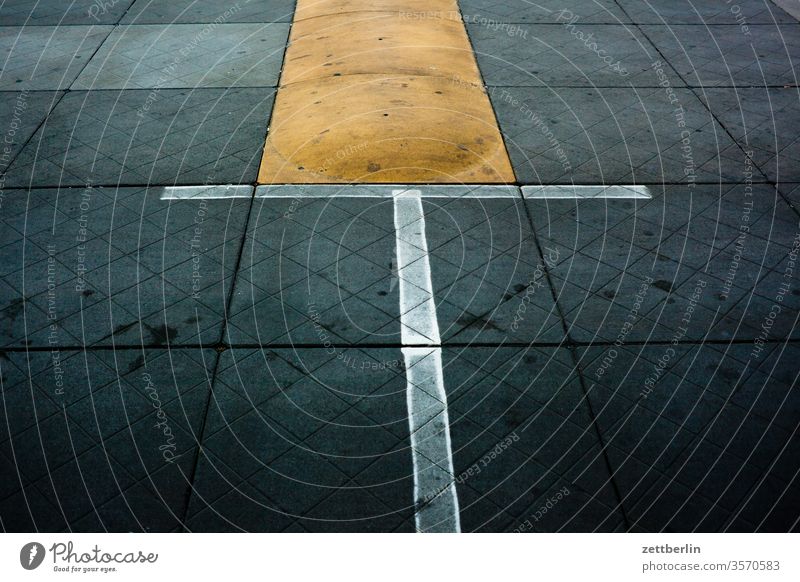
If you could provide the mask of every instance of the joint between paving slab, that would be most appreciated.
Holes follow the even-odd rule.
[[[508,159],[510,159],[509,150],[505,135],[500,125],[495,105],[492,99],[490,97],[489,102],[495,124],[500,130],[500,136],[505,154]],[[469,26],[464,26],[469,45],[472,51],[473,58],[476,62],[479,78],[484,89],[488,88],[483,72],[477,62],[477,53],[471,36],[469,30]],[[512,172],[516,178],[517,174],[512,165]],[[518,181],[514,181],[514,185],[521,185]],[[463,13],[460,15],[463,22]]]
[[[408,347],[452,349],[469,347],[482,348],[502,347],[515,348],[535,347],[540,348],[563,348],[610,347],[616,344],[610,340],[595,341],[529,342],[462,342],[445,340],[440,344],[420,344],[406,345],[399,343],[377,343],[373,342],[355,343],[332,343],[327,345],[304,343],[287,343],[261,344],[253,342],[210,344],[117,344],[113,345],[11,346],[0,347],[0,353],[48,352],[55,348],[64,351],[103,351],[126,350],[190,350],[207,349],[221,352],[240,349],[259,349],[270,350],[287,349],[320,350],[332,348],[341,349],[400,349]],[[689,339],[679,341],[678,345],[694,346],[713,345],[719,346],[732,345],[751,345],[756,338],[738,338],[734,339],[711,338],[697,340]],[[674,345],[672,340],[630,340],[625,343],[630,346],[661,346]],[[763,343],[770,345],[800,344],[800,338],[767,338]]]
[[[619,486],[614,478],[614,472],[597,418],[588,393],[584,376],[578,364],[579,360],[574,346],[567,346],[576,372],[577,372],[583,398],[586,403],[594,432],[600,444],[604,464],[610,476],[611,485],[617,500],[625,524],[629,529],[631,524],[626,511],[622,503],[622,494]],[[560,304],[558,294],[553,283],[549,267],[543,253],[536,228],[528,205],[524,204],[525,210],[533,236],[534,242],[537,249],[544,274],[549,286],[553,303],[558,311],[564,335],[568,342],[573,343],[564,311]]]

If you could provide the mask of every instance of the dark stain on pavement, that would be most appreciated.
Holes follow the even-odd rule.
[[[163,345],[170,341],[174,340],[178,335],[178,329],[166,325],[152,326],[146,323],[145,326],[150,334],[152,342],[157,345]]]
[[[129,374],[135,371],[140,368],[144,365],[144,356],[140,355],[129,364],[127,373]]]
[[[662,280],[658,280],[653,283],[653,286],[662,290],[668,293],[672,292],[673,287],[669,281]]]
[[[16,298],[11,301],[8,306],[3,309],[3,316],[12,324],[23,310],[24,306],[24,300],[21,298]]]
[[[493,323],[489,320],[482,317],[473,317],[468,314],[465,314],[458,318],[457,323],[465,328],[473,327],[493,329],[497,331],[505,331]]]

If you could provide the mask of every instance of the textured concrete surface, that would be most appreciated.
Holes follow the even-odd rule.
[[[134,0],[122,18],[121,24],[147,24],[212,23],[222,19],[226,22],[251,22],[256,23],[291,22],[295,4],[295,0],[264,0],[258,1],[221,3],[216,0],[177,0],[169,2],[154,2],[150,0]]]
[[[120,26],[115,30],[73,84],[72,89],[201,88],[206,87],[276,87],[288,33],[288,24],[226,24],[213,25],[201,24]]]
[[[87,64],[112,31],[114,27],[89,25],[90,26],[0,26],[0,50],[4,56],[0,87],[2,91],[67,89]]]

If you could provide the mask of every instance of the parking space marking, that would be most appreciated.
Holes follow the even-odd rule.
[[[253,187],[245,185],[229,185],[176,186],[163,187],[163,191],[160,196],[160,200],[215,199],[238,198],[248,198],[253,196]]]
[[[647,186],[635,185],[552,185],[548,186],[521,186],[522,194],[525,199],[652,199],[652,197]]]
[[[652,197],[646,186],[522,186],[491,185],[479,186],[451,185],[428,185],[424,191],[409,185],[287,185],[256,187],[227,185],[165,188],[161,199],[181,199],[247,197],[284,199],[376,198],[393,200],[396,255],[394,273],[399,289],[399,304],[401,331],[401,346],[406,372],[406,396],[414,480],[415,526],[418,532],[460,532],[460,514],[453,462],[447,399],[444,385],[441,343],[427,242],[423,198],[454,198],[579,199],[648,199]]]
[[[396,234],[396,275],[399,285],[401,324],[401,341],[403,346],[439,346],[441,342],[438,326],[425,230],[425,223],[420,190],[397,190],[394,200],[394,219]]]
[[[460,532],[459,510],[453,465],[446,394],[444,388],[441,343],[436,311],[426,237],[421,190],[394,190],[394,219],[396,234],[396,276],[399,284],[402,350],[406,367],[407,399],[414,477],[415,523],[418,532]]]
[[[255,194],[256,198],[327,198],[393,198],[397,196],[397,192],[406,190],[409,186],[403,184],[371,185],[356,184],[344,185],[271,185],[257,186]],[[521,198],[520,190],[517,186],[495,185],[430,185],[425,187],[423,198],[479,198],[483,199],[502,198]]]
[[[424,194],[418,194],[423,198],[505,199],[512,198],[537,199],[652,199],[649,188],[642,185],[596,185],[517,186],[488,184],[484,185],[426,185]],[[310,185],[283,184],[279,185],[262,185],[255,188],[255,198],[323,199],[338,198],[396,198],[399,194],[419,186],[398,184],[376,185],[353,184],[343,185]],[[253,196],[253,186],[228,184],[221,185],[177,186],[163,187],[162,200],[233,198],[244,198]]]
[[[407,381],[407,400],[414,474],[415,526],[418,532],[460,533],[459,507],[455,483],[446,395],[444,390],[441,348],[403,347],[402,352],[405,360]]]

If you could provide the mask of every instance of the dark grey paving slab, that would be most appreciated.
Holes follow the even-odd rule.
[[[86,65],[91,57],[113,30],[112,26],[44,26],[40,27],[12,26],[2,26],[0,30],[0,50],[5,56],[3,68],[0,72],[0,90],[48,90],[67,89]]]
[[[789,203],[795,210],[800,212],[800,184],[794,183],[782,183],[777,188],[780,193]]]
[[[545,275],[544,262],[529,225],[525,207],[519,199],[449,200],[427,199],[423,202],[434,292],[440,333],[445,343],[458,342],[498,343],[505,342],[558,342],[564,339],[562,327]]]
[[[788,531],[797,532],[796,517],[799,513],[797,503],[797,488],[793,484],[787,485],[781,481],[769,477],[758,485],[758,489],[749,497],[747,504],[742,512],[741,522],[754,523],[756,531],[775,532],[780,533]],[[796,441],[795,443],[792,450],[796,451]]]
[[[785,517],[778,519],[770,513],[780,494],[773,492],[753,501],[760,482],[768,477],[787,488],[799,466],[783,448],[792,445],[791,433],[796,427],[796,396],[793,389],[796,378],[770,377],[762,373],[751,353],[753,345],[631,346],[580,349],[580,366],[591,385],[589,393],[607,447],[612,469],[633,528],[651,531],[691,531],[754,530],[753,514],[771,524],[765,528],[788,530]],[[788,372],[791,353],[782,353],[771,363]],[[750,515],[743,515],[742,506],[753,504]]]
[[[291,22],[296,0],[264,0],[244,2],[234,2],[230,4],[221,4],[213,0],[176,0],[168,3],[154,2],[150,0],[135,0],[122,19],[123,24],[219,23],[256,22]]]
[[[4,111],[0,119],[0,129],[3,133],[3,146],[0,152],[0,176],[4,175],[13,160],[46,117],[61,97],[62,93],[58,92],[39,91],[35,92],[23,91],[0,92],[0,110]],[[3,179],[3,187],[6,185]]]
[[[74,0],[66,3],[58,0],[7,0],[0,9],[0,15],[3,25],[14,25],[35,26],[39,25],[110,24],[116,24],[134,0],[116,0],[109,2],[99,2],[95,0]]]
[[[560,308],[565,315],[571,339],[584,342],[645,341],[681,341],[689,339],[755,340],[766,317],[774,327],[772,338],[795,336],[797,303],[794,291],[797,284],[792,272],[785,278],[797,227],[797,216],[769,185],[754,185],[750,190],[743,186],[699,186],[691,192],[677,186],[655,192],[651,201],[603,200],[571,200],[527,201],[540,245],[557,250],[558,256],[548,268]],[[781,303],[781,312],[774,317],[768,315],[776,300]]]
[[[355,199],[286,199],[256,198],[254,204],[231,306],[227,340],[233,343],[280,344],[400,343],[400,314],[397,284],[391,280],[396,240],[392,200],[375,198]]]
[[[754,164],[773,182],[795,181],[800,179],[798,168],[800,160],[800,147],[795,129],[800,121],[800,106],[797,87],[787,88],[739,88],[735,89],[709,88],[704,90],[701,97],[707,106],[727,130],[745,150],[751,151]]]
[[[597,89],[561,88],[490,88],[489,92],[518,180],[524,183],[542,184],[563,183],[595,184],[715,182],[737,180],[742,176],[743,153],[691,91],[679,88],[619,88]]]
[[[180,525],[186,506],[193,467],[216,359],[214,351],[119,350],[99,352],[61,351],[58,360],[49,352],[7,353],[3,359],[4,392],[15,399],[3,401],[3,418],[7,419],[1,449],[6,460],[11,459],[18,487],[3,492],[0,504],[4,528],[13,531],[24,530],[34,523],[43,531],[169,531]],[[34,500],[26,510],[12,510],[10,504],[21,497]]]
[[[707,87],[722,85],[743,87],[797,84],[793,64],[800,53],[800,27],[797,23],[782,25],[753,25],[746,36],[737,25],[715,25],[699,27],[669,24],[665,26],[643,26],[642,30],[663,56],[677,71],[689,85]]]
[[[6,186],[80,186],[88,183],[110,185],[253,183],[256,176],[265,134],[265,122],[271,109],[273,93],[264,89],[234,89],[166,90],[73,91],[63,98],[9,169]]]
[[[176,24],[172,25],[142,25],[117,27],[71,86],[72,90],[91,89],[110,89],[232,87],[273,87],[277,85],[289,28],[289,24],[221,24],[213,27],[201,24]]]
[[[776,4],[790,15],[797,21],[800,21],[800,10],[790,2],[788,2],[785,0],[775,0],[774,3]]]
[[[92,188],[6,192],[10,212],[4,217],[4,227],[15,239],[1,248],[8,258],[2,279],[4,290],[3,345],[39,347],[54,346],[215,344],[221,337],[226,307],[250,202],[248,198],[208,200],[163,200],[164,189]]]
[[[0,501],[0,510],[2,514],[6,531],[10,533],[19,533],[35,531],[61,531],[65,529],[65,522],[63,518],[58,512],[58,508],[53,506],[42,494],[32,489],[25,494],[20,490],[13,495]]]
[[[785,432],[769,429],[765,424],[751,427],[745,424],[742,429],[754,433],[747,444],[720,447],[706,440],[698,440],[690,446],[668,471],[667,475],[657,474],[653,483],[629,511],[637,524],[653,531],[756,531],[781,532],[796,531],[795,523],[800,511],[793,499],[797,489],[792,483],[776,476],[775,471],[788,472],[795,476],[799,467],[791,458],[788,450],[796,450],[796,445]],[[774,470],[752,463],[752,455],[769,453],[756,444],[757,439],[763,437],[763,442],[786,444],[790,448],[783,454],[770,454],[778,463]]]
[[[523,0],[496,0],[488,2],[477,0],[460,0],[459,5],[465,22],[492,26],[496,23],[519,23],[540,22],[547,23],[568,20],[578,16],[581,22],[594,23],[610,23],[629,22],[629,20],[617,4],[611,0],[568,0],[564,1],[546,0],[534,3]]]
[[[634,23],[643,24],[695,24],[699,25],[726,24],[734,24],[747,27],[752,24],[793,23],[794,19],[770,0],[745,0],[734,5],[714,2],[700,2],[693,0],[650,0],[645,3],[634,0],[617,0],[617,2]]]
[[[520,25],[521,35],[510,35],[506,29],[470,24],[468,29],[484,81],[489,86],[546,86],[555,87],[578,86],[626,87],[632,85],[654,86],[658,83],[650,65],[660,57],[654,47],[636,27],[621,25],[597,25],[572,22],[566,18],[561,25]],[[667,76],[674,87],[685,84],[672,70],[666,70]]]
[[[282,531],[298,528],[302,531],[413,531],[413,474],[405,399],[405,380],[400,349],[341,350],[340,355],[323,349],[248,350],[232,349],[222,354],[203,445],[202,455],[186,525],[192,531],[244,530],[249,531]]]
[[[444,361],[455,469],[463,531],[612,531],[624,523],[584,392],[573,365],[569,351],[565,349],[474,348],[456,349],[445,349]]]

